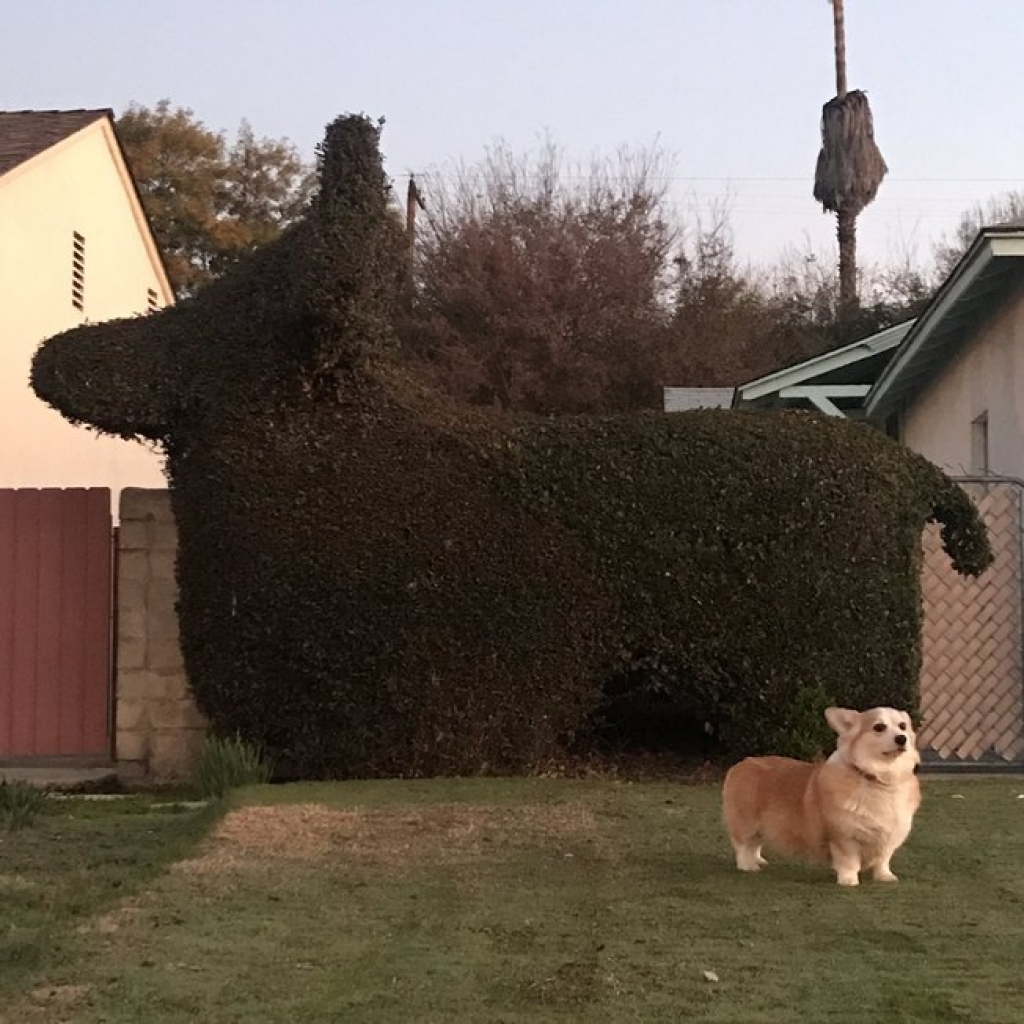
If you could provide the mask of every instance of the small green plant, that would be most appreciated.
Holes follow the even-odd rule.
[[[210,736],[204,745],[196,771],[196,783],[204,798],[221,798],[230,790],[239,786],[268,783],[272,774],[272,766],[258,747],[241,739],[238,735],[232,738]]]
[[[21,780],[9,781],[0,779],[0,819],[6,826],[9,831],[14,831],[31,825],[42,809],[47,796],[44,791]]]
[[[776,740],[770,740],[766,750],[806,760],[812,760],[830,752],[835,748],[835,738],[825,720],[825,708],[833,702],[821,684],[816,682],[793,687],[791,704],[784,715],[779,716],[780,722]]]

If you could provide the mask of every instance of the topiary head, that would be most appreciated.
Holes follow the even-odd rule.
[[[38,396],[71,420],[114,435],[168,441],[184,428],[194,433],[205,412],[230,404],[245,391],[263,395],[273,388],[306,395],[335,391],[339,381],[391,347],[393,314],[404,267],[402,234],[379,152],[380,126],[364,116],[347,115],[330,123],[318,152],[320,185],[302,220],[275,240],[250,254],[196,296],[160,313],[79,327],[44,342],[33,361],[31,383]]]

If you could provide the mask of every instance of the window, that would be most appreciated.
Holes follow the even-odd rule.
[[[886,418],[885,423],[885,432],[888,437],[899,442],[903,442],[903,417],[901,411],[895,411]]]
[[[147,312],[151,313],[157,311],[159,307],[158,302],[158,295],[155,289],[151,288],[147,288]]]
[[[72,305],[80,311],[84,311],[85,259],[85,240],[83,235],[74,230],[73,238],[72,285]]]
[[[988,416],[986,411],[971,422],[971,473],[977,475],[986,475],[990,472],[989,453],[989,431]]]

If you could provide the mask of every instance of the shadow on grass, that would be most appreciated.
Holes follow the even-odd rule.
[[[76,958],[82,951],[81,927],[91,918],[138,893],[171,863],[187,855],[220,815],[219,807],[185,810],[175,807],[153,811],[152,798],[142,797],[105,801],[70,799],[51,802],[32,827],[0,837],[0,903],[3,907],[4,928],[0,933],[0,1006],[45,977],[48,982],[58,982],[73,977]]]

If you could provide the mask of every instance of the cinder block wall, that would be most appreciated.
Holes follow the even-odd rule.
[[[127,780],[170,781],[189,776],[206,733],[206,722],[191,699],[181,655],[175,604],[177,593],[175,574],[177,534],[167,491],[130,488],[121,493],[118,544],[116,642],[115,749],[119,774]]]

